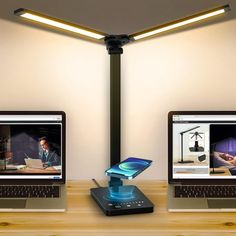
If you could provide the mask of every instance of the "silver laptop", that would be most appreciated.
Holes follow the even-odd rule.
[[[39,169],[44,169],[43,163],[41,159],[27,159],[25,158],[26,167],[30,168]]]
[[[173,111],[168,113],[168,184],[168,210],[174,212],[192,212],[197,211],[218,212],[236,212],[236,111],[206,111],[202,112],[198,111]]]
[[[0,113],[0,211],[31,212],[62,212],[66,210],[66,188],[65,183],[66,179],[65,174],[65,167],[66,163],[65,152],[65,113],[61,111],[18,111],[14,112],[2,111]],[[26,153],[32,158],[26,160],[25,153]]]

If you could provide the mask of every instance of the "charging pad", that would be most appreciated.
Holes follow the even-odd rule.
[[[122,215],[140,213],[149,213],[153,212],[154,205],[136,186],[132,185],[118,186],[118,190],[113,187],[104,187],[94,188],[90,189],[91,195],[103,211],[107,216]]]

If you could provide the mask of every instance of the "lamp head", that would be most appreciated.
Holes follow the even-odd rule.
[[[139,32],[129,35],[124,34],[120,35],[109,35],[105,33],[69,22],[46,15],[41,13],[26,9],[22,8],[15,10],[14,14],[22,18],[28,19],[33,22],[37,22],[44,25],[62,30],[68,31],[90,40],[94,40],[98,42],[104,40],[109,54],[123,54],[122,46],[130,42],[130,41],[134,41],[155,35],[181,27],[212,17],[225,13],[231,10],[229,5],[225,5],[213,9],[195,14],[194,15],[161,25]]]

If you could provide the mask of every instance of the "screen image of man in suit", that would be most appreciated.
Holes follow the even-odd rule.
[[[43,137],[39,139],[39,142],[41,149],[39,152],[39,157],[46,166],[56,166],[61,164],[60,162],[60,158],[56,152],[56,151],[52,149],[52,147],[48,141],[47,137]]]

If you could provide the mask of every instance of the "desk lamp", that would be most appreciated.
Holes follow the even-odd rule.
[[[183,135],[186,133],[196,129],[200,127],[201,126],[197,126],[192,128],[191,128],[187,130],[180,132],[181,138],[181,159],[178,163],[184,164],[188,163],[192,163],[195,161],[189,160],[183,160],[183,148],[184,150],[183,143]]]
[[[48,16],[34,11],[21,8],[14,11],[14,14],[30,21],[39,23],[46,26],[55,28],[76,34],[86,39],[98,42],[104,42],[110,57],[110,165],[112,166],[120,162],[120,148],[121,144],[120,137],[120,112],[121,114],[120,105],[120,56],[123,52],[123,46],[131,42],[147,38],[181,27],[189,25],[196,22],[203,21],[208,18],[223,14],[230,10],[230,5],[225,5],[206,11],[202,12],[171,22],[139,32],[129,35],[124,34],[118,35],[111,35],[88,28],[83,27],[66,21]],[[137,187],[136,192],[140,199],[132,199],[132,204],[127,204],[123,202],[120,204],[119,199],[117,199],[117,205],[110,206],[111,202],[107,196],[110,188],[97,188],[97,191],[93,189],[90,191],[92,196],[107,215],[130,214],[132,213],[153,212],[153,205],[144,195]],[[122,182],[119,178],[111,177],[109,183],[109,187],[122,187]],[[141,199],[141,201],[136,201]]]
[[[193,147],[189,147],[189,150],[192,152],[202,152],[204,151],[204,147],[203,146],[199,146],[199,139],[198,141],[199,137],[202,141],[203,140],[203,136],[200,136],[204,134],[205,133],[201,132],[195,131],[197,132],[190,132],[190,134],[193,135],[189,138],[192,139],[190,140],[195,139],[194,143],[195,143]]]

